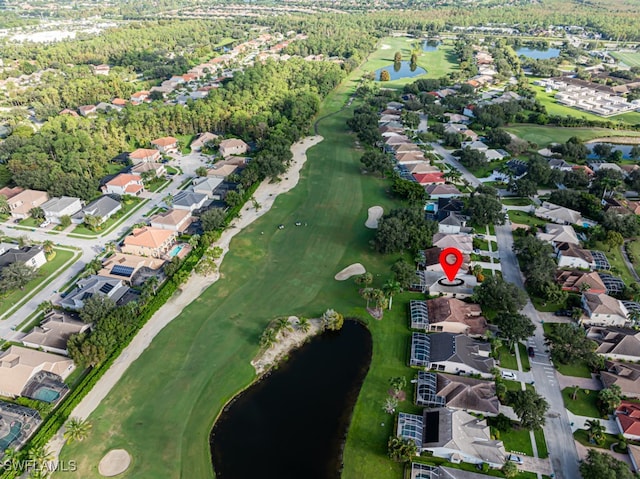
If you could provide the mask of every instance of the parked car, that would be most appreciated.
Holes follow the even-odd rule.
[[[534,358],[535,356],[535,352],[533,347],[529,346],[528,349],[528,355],[530,358]]]
[[[571,317],[572,315],[572,311],[570,310],[560,310],[553,312],[554,316],[558,316]]]
[[[501,376],[503,379],[514,380],[514,381],[518,379],[517,378],[516,374],[510,371],[501,371]]]
[[[522,465],[523,463],[523,462],[522,458],[516,455],[512,454],[510,454],[507,459],[507,460],[519,465]]]

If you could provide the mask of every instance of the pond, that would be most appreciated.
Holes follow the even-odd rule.
[[[403,78],[409,78],[421,75],[426,73],[426,70],[416,65],[412,65],[409,61],[402,61],[402,62],[388,65],[377,70],[374,73],[376,82],[380,80],[380,75],[381,71],[386,70],[390,73],[390,80],[395,80]]]
[[[541,49],[532,48],[524,47],[520,47],[515,50],[518,56],[522,55],[523,56],[537,60],[555,58],[560,55],[560,49],[555,48]]]
[[[342,462],[342,450],[353,408],[371,360],[372,342],[370,334],[366,327],[355,321],[345,321],[341,332],[327,332],[313,339],[299,350],[292,352],[289,359],[268,376],[242,393],[227,406],[213,428],[210,440],[214,470],[218,479],[246,479],[259,477],[263,479],[339,479]]]
[[[586,145],[589,150],[588,159],[597,159],[600,157],[592,151],[596,145],[602,144],[611,147],[612,151],[621,151],[624,159],[631,159],[630,152],[634,145],[628,145],[594,142],[596,143],[587,143]]]
[[[440,42],[435,40],[425,40],[422,46],[422,50],[425,52],[430,52],[435,51],[437,50],[439,45],[440,45]]]

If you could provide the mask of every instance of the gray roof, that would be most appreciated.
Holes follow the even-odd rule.
[[[486,342],[470,338],[464,334],[442,333],[430,334],[430,362],[438,362],[449,361],[464,364],[472,367],[477,370],[487,373],[495,366],[494,359],[478,355],[480,351],[486,352],[490,351],[490,344]]]
[[[79,201],[79,198],[73,197],[64,196],[60,197],[55,197],[50,199],[46,202],[40,206],[45,213],[48,212],[56,213],[61,211]]]
[[[105,218],[111,215],[120,206],[120,202],[108,195],[103,195],[85,206],[81,211],[77,213],[74,217],[82,218],[86,215],[98,216],[102,218]]]
[[[204,177],[200,178],[194,179],[193,183],[194,191],[204,191],[213,192],[224,180],[223,178],[211,177]]]
[[[190,206],[198,204],[207,199],[206,195],[200,193],[196,193],[192,191],[179,191],[173,198],[173,206],[185,206],[190,207]]]
[[[462,227],[463,226],[465,222],[465,218],[462,216],[456,213],[451,212],[445,218],[440,221],[439,220],[439,224],[444,225],[458,226]]]
[[[84,306],[84,301],[96,294],[102,295],[106,295],[116,303],[129,289],[121,280],[97,275],[91,275],[92,276],[79,280],[75,289],[60,301],[61,306],[71,309],[80,309]]]
[[[34,246],[27,246],[20,248],[14,248],[10,249],[0,256],[0,269],[16,262],[22,262],[26,263],[37,255],[42,252],[42,247],[38,245]]]

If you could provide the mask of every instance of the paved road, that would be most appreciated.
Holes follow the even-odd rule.
[[[579,468],[579,458],[566,409],[565,409],[555,369],[551,364],[544,341],[544,335],[541,318],[529,299],[521,312],[529,317],[536,327],[535,333],[528,341],[527,345],[533,347],[536,352],[535,358],[531,362],[531,371],[527,377],[532,377],[538,393],[546,399],[550,406],[547,416],[544,431],[553,471],[557,479],[574,479],[580,477]],[[505,280],[524,290],[524,284],[523,277],[513,250],[513,237],[510,225],[495,226],[502,275]],[[439,154],[448,164],[459,170],[471,185],[478,186],[481,182],[463,166],[445,149],[437,143],[432,143],[435,152]]]

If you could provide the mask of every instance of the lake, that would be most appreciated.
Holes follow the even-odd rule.
[[[374,72],[376,82],[380,80],[380,72],[384,70],[388,71],[390,75],[390,80],[395,80],[403,78],[409,78],[421,75],[426,73],[426,70],[420,67],[416,66],[412,67],[410,61],[403,61],[398,64],[391,64],[387,66],[383,67],[379,69]]]
[[[371,360],[372,338],[366,327],[356,321],[345,321],[341,332],[326,332],[314,338],[300,349],[291,353],[289,359],[269,375],[242,393],[227,406],[214,426],[210,440],[213,464],[217,479],[250,479],[258,477],[266,479],[339,479],[342,466],[342,450],[354,406]]]
[[[560,49],[554,48],[542,49],[538,49],[525,47],[521,47],[515,50],[518,56],[522,55],[523,56],[537,60],[555,58],[560,55]]]
[[[603,144],[611,146],[613,151],[618,150],[622,152],[624,159],[630,159],[630,152],[634,145],[627,145],[607,143],[602,143],[597,142],[593,143],[587,143],[586,145],[589,150],[588,159],[596,159],[600,158],[592,151],[594,147],[599,144]]]
[[[440,42],[433,40],[425,40],[422,46],[422,50],[425,52],[430,52],[435,51],[437,50],[440,43]]]

